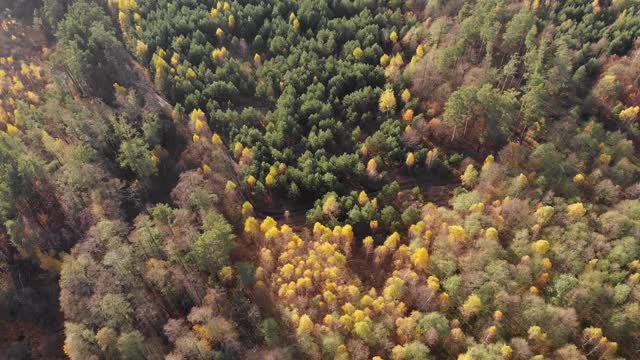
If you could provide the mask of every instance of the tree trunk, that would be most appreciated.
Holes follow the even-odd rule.
[[[466,135],[468,124],[468,118],[465,118],[464,128],[463,133],[463,137],[466,137]]]

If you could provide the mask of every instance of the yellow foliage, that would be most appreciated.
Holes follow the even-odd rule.
[[[277,222],[271,217],[269,216],[265,218],[260,225],[260,229],[262,232],[266,232],[270,229],[277,226]]]
[[[12,92],[17,95],[17,94],[21,93],[24,89],[24,86],[22,82],[18,79],[14,77],[14,82],[12,88]]]
[[[341,316],[340,316],[339,320],[340,322],[345,328],[350,329],[353,327],[353,319],[350,315],[346,314]]]
[[[488,328],[487,329],[487,333],[491,335],[495,335],[497,331],[497,330],[496,326],[493,325]]]
[[[521,187],[522,187],[526,185],[528,181],[527,177],[523,174],[521,172],[516,179],[516,184]]]
[[[539,240],[538,240],[532,244],[532,249],[538,254],[543,255],[549,250],[550,246],[549,242],[547,240],[541,239]]]
[[[389,64],[390,60],[390,58],[388,54],[383,54],[380,58],[380,65],[385,66],[385,67]]]
[[[476,314],[481,310],[482,304],[481,300],[479,296],[475,294],[471,294],[466,300],[463,304],[461,308],[461,313],[467,318],[468,318]]]
[[[274,226],[265,232],[265,238],[269,240],[275,239],[276,238],[280,236],[280,232],[278,228]]]
[[[369,339],[373,336],[373,332],[369,321],[360,321],[355,323],[353,332],[361,338],[364,339]]]
[[[313,329],[314,325],[313,321],[311,320],[309,316],[305,314],[300,317],[300,319],[298,327],[296,331],[297,335],[301,337],[310,335]]]
[[[238,158],[240,157],[244,148],[242,144],[238,142],[237,141],[234,145],[234,151],[233,149],[234,155],[237,159]]]
[[[399,52],[394,55],[394,56],[391,60],[391,65],[397,67],[402,66],[404,63],[404,61],[401,53]]]
[[[337,299],[336,295],[332,292],[327,290],[323,292],[323,297],[327,303],[333,303]],[[325,316],[325,320],[326,322],[326,318]]]
[[[135,51],[137,57],[139,58],[143,58],[147,54],[148,50],[148,45],[143,42],[137,39]]]
[[[246,147],[242,150],[241,157],[246,159],[251,157],[251,149],[247,147]]]
[[[242,209],[241,211],[243,216],[247,216],[253,213],[254,208],[252,204],[249,201],[245,201],[242,205]]]
[[[355,58],[358,59],[362,56],[363,52],[363,51],[360,47],[356,47],[353,51],[353,53],[352,53]]]
[[[118,0],[118,8],[122,11],[126,12],[137,9],[138,5],[136,1],[134,0]]]
[[[604,164],[609,164],[612,158],[612,156],[608,154],[604,153],[599,156],[598,160]]]
[[[536,222],[539,224],[543,224],[550,220],[553,215],[555,211],[553,207],[551,206],[543,206],[536,210],[535,214],[534,215],[536,218]]]
[[[235,19],[234,15],[229,15],[228,18],[228,24],[229,28],[233,28],[235,24]]]
[[[331,326],[335,320],[333,316],[331,314],[327,314],[323,319],[323,323],[328,326]]]
[[[211,55],[214,60],[219,62],[223,60],[227,57],[228,53],[228,52],[225,46],[221,48],[217,48],[212,51]]]
[[[439,279],[435,276],[429,276],[427,279],[427,287],[434,290],[439,290],[440,288],[440,283]]]
[[[448,226],[448,235],[450,240],[456,242],[464,242],[466,239],[466,235],[465,231],[463,227],[458,225],[454,225],[452,226]]]
[[[394,111],[396,107],[396,99],[394,94],[393,89],[386,89],[381,95],[379,101],[379,108],[381,112],[387,112]]]
[[[225,192],[229,193],[236,189],[237,185],[233,182],[234,181],[228,180],[225,185]]]
[[[294,266],[292,264],[288,263],[281,268],[280,272],[284,279],[290,279],[293,274],[294,270]]]
[[[411,94],[409,90],[405,88],[401,94],[401,98],[404,103],[407,103],[411,98]]]
[[[246,180],[247,184],[251,185],[251,186],[255,185],[256,181],[257,181],[255,177],[253,175],[249,175]]]
[[[405,358],[405,348],[401,345],[397,345],[393,347],[391,353],[391,359],[394,360],[404,360]]]
[[[638,115],[640,111],[640,106],[635,106],[633,107],[629,107],[623,110],[619,113],[619,117],[622,121],[626,122],[630,122],[634,121],[638,119]]]
[[[507,358],[511,357],[511,356],[513,352],[512,348],[508,345],[506,345],[506,344],[502,346],[500,351],[503,357]]]
[[[429,256],[427,248],[421,247],[415,251],[411,258],[413,263],[416,268],[424,271],[427,268]]]
[[[18,132],[19,134],[19,129],[15,126],[9,123],[7,123],[6,126],[7,130],[7,134],[12,135],[16,135]]]
[[[483,171],[489,168],[495,161],[495,159],[493,155],[488,155],[485,160],[483,164],[482,169]]]
[[[271,186],[273,184],[274,178],[271,174],[268,174],[265,178],[265,183],[267,186]]]
[[[537,11],[539,9],[540,5],[540,0],[532,0],[531,5],[532,10]]]
[[[369,200],[369,199],[365,191],[361,191],[358,196],[358,202],[361,206],[366,204]]]
[[[386,286],[383,290],[383,295],[386,300],[396,300],[400,299],[403,295],[405,290],[405,281],[395,276],[388,279]]]
[[[39,103],[39,99],[40,100],[38,95],[31,91],[27,91],[25,95],[27,99],[30,103],[35,104]]]
[[[384,247],[385,246],[391,249],[395,249],[400,239],[400,234],[397,232],[395,232],[390,235],[387,238],[384,243]]]
[[[325,215],[329,215],[331,216],[335,215],[338,211],[339,209],[339,205],[335,196],[331,195],[325,200],[325,201],[322,208]]]
[[[224,34],[224,32],[221,28],[217,28],[216,33],[216,34],[218,37],[222,37]]]
[[[373,238],[370,236],[368,236],[363,239],[363,245],[366,246],[372,246],[373,244]]]
[[[415,161],[415,157],[413,152],[409,152],[407,155],[405,162],[405,163],[408,167],[412,167],[414,165]]]
[[[199,133],[205,128],[206,124],[205,122],[200,119],[196,119],[194,124],[194,128],[196,133]]]
[[[469,211],[472,212],[483,212],[485,208],[485,207],[484,203],[483,204],[482,202],[473,204],[469,207]]]
[[[396,42],[398,39],[398,35],[396,31],[392,31],[390,35],[390,40],[394,42]]]
[[[466,169],[464,173],[460,178],[463,184],[470,187],[474,186],[476,184],[478,177],[478,173],[474,166],[471,164],[469,164]]]
[[[567,211],[568,215],[571,219],[576,220],[580,218],[586,214],[586,209],[583,204],[583,203],[579,202],[578,203],[572,204],[567,206]]]
[[[217,145],[221,145],[223,143],[221,137],[216,133],[215,132],[212,136],[211,140],[212,144]]]
[[[367,164],[366,168],[368,173],[375,174],[377,171],[377,162],[372,157],[367,163]]]
[[[199,131],[206,124],[207,118],[203,110],[198,109],[194,109],[189,116],[189,118],[196,131]]]
[[[234,273],[233,269],[229,266],[224,266],[220,271],[218,275],[223,281],[228,282],[232,281],[234,277]]]

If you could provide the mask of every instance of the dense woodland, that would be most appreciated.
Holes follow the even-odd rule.
[[[0,359],[166,359],[561,360],[640,359],[640,3],[635,0],[235,0],[4,0],[0,5]]]

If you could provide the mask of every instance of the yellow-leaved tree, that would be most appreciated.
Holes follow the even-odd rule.
[[[381,112],[386,112],[384,113],[390,112],[395,110],[396,106],[396,100],[395,95],[393,89],[386,89],[381,95],[379,99],[379,108]]]

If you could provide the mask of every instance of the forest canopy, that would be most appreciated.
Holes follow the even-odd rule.
[[[640,3],[632,0],[408,0],[279,0],[275,1],[127,0],[10,0],[0,14],[0,359],[331,359],[402,360],[637,359],[640,346]]]

